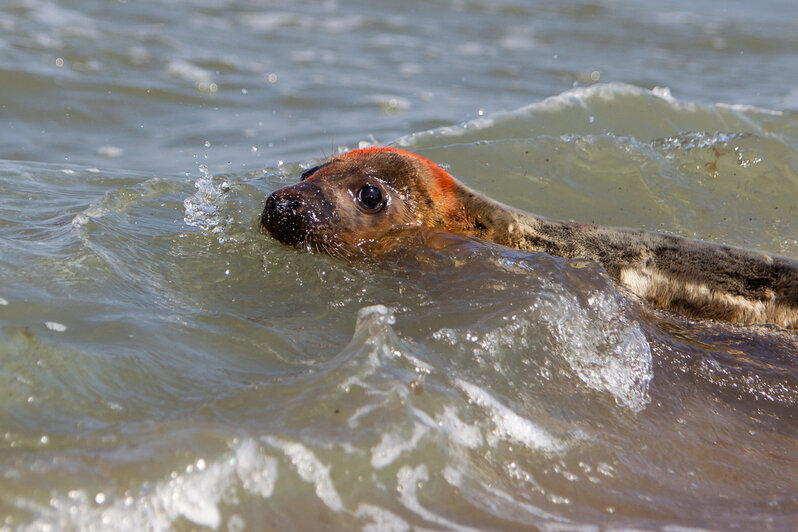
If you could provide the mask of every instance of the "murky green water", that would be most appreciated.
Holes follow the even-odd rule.
[[[331,529],[794,530],[798,522],[798,339],[794,333],[689,321],[645,308],[621,294],[595,265],[438,235],[382,260],[351,264],[286,248],[256,230],[264,198],[328,154],[372,142],[401,144],[442,164],[466,184],[504,202],[550,217],[666,231],[798,257],[798,9],[790,2],[743,3],[531,2],[135,2],[16,0],[0,5],[0,494],[0,529],[241,530]]]

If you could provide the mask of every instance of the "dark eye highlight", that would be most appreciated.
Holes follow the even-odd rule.
[[[368,212],[375,212],[383,205],[383,198],[382,193],[379,188],[371,184],[367,184],[360,188],[357,194],[357,200],[362,209]]]

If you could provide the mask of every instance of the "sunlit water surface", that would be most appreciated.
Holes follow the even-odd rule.
[[[793,3],[767,2],[767,7],[693,2],[654,8],[631,2],[444,2],[397,8],[395,3],[137,2],[124,3],[17,0],[0,7],[0,326],[0,529],[408,530],[412,529],[677,530],[690,529],[795,530],[798,522],[798,336],[776,329],[691,321],[647,308],[615,287],[596,263],[521,252],[451,235],[408,235],[399,252],[353,264],[285,247],[257,231],[264,198],[331,153],[372,143],[393,143],[434,159],[470,186],[508,204],[555,218],[659,230],[798,257],[798,31]]]

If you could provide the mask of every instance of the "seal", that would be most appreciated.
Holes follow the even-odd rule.
[[[538,251],[565,258],[585,258],[599,262],[614,281],[653,306],[693,318],[722,320],[740,324],[772,324],[789,329],[798,329],[798,261],[776,255],[651,231],[551,220],[496,202],[463,185],[433,161],[408,151],[390,147],[375,147],[350,151],[302,173],[300,182],[278,190],[269,196],[261,216],[261,228],[283,243],[346,258],[367,252],[369,244],[414,227],[470,236],[521,250]]]

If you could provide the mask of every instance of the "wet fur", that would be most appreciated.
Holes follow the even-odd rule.
[[[295,218],[290,225],[303,225],[304,240],[322,241],[329,248],[334,240],[336,250],[360,250],[364,242],[379,239],[403,227],[416,226],[473,236],[518,249],[545,252],[554,256],[589,258],[602,264],[612,279],[653,305],[691,317],[718,319],[740,324],[769,323],[792,329],[798,328],[798,261],[765,253],[653,232],[549,220],[496,202],[466,187],[431,161],[412,153],[392,148],[370,148],[344,154],[317,168],[301,183],[277,191],[275,195],[309,198],[308,191],[296,190],[304,183],[314,183],[318,205],[334,205],[325,216],[324,209],[310,205],[307,210],[314,215]],[[366,181],[379,183],[392,200],[380,216],[357,213],[346,205],[346,195],[336,194],[336,187],[357,186]],[[278,239],[295,244],[280,236],[280,223],[286,213],[276,212],[271,196],[263,213],[264,227]],[[342,251],[330,254],[347,255]]]

